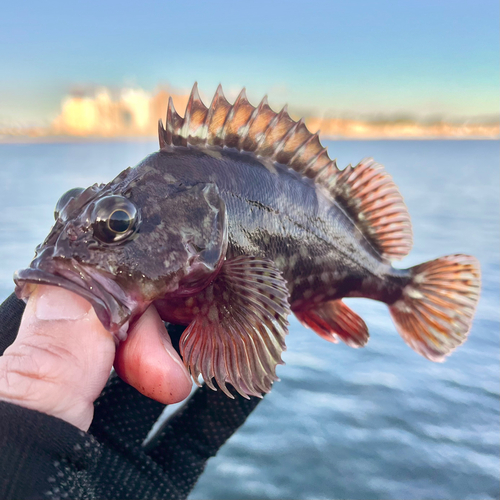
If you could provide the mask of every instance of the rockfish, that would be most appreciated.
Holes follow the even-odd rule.
[[[479,295],[480,274],[478,261],[470,255],[450,255],[404,270],[393,268],[390,261],[406,256],[412,247],[412,232],[408,211],[395,184],[382,166],[369,158],[340,170],[321,144],[318,135],[310,133],[302,120],[295,122],[285,109],[275,114],[265,97],[257,107],[251,106],[243,90],[232,106],[225,98],[220,85],[209,108],[202,103],[195,84],[183,119],[177,113],[170,98],[165,127],[159,120],[159,150],[106,184],[70,190],[61,197],[55,209],[55,223],[45,241],[38,247],[30,267],[15,273],[16,293],[26,300],[35,284],[58,285],[89,299],[103,325],[121,342],[126,338],[129,325],[153,303],[164,321],[187,325],[179,343],[184,362],[197,383],[200,375],[211,389],[218,387],[232,398],[226,384],[231,384],[243,397],[258,396],[270,391],[285,344],[289,313],[293,312],[299,321],[330,342],[341,340],[352,347],[364,347],[369,337],[365,322],[342,302],[343,297],[365,297],[386,303],[401,336],[415,351],[433,361],[440,361],[467,338]]]

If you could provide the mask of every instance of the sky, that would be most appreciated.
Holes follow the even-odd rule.
[[[35,124],[50,121],[59,113],[62,97],[77,89],[105,86],[116,89],[127,87],[141,88],[152,92],[165,83],[186,91],[198,80],[202,96],[209,100],[220,82],[231,98],[244,85],[254,105],[267,93],[274,109],[287,102],[293,111],[329,117],[397,117],[469,119],[498,116],[500,107],[499,86],[499,0],[338,0],[279,1],[275,0],[229,1],[102,1],[3,1],[0,14],[0,124],[14,122]]]

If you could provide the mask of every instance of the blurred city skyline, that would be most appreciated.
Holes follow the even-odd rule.
[[[165,122],[168,99],[172,98],[174,106],[181,116],[184,115],[190,92],[167,87],[151,93],[139,88],[110,89],[105,87],[75,90],[72,95],[65,96],[61,103],[60,112],[52,122],[46,125],[38,126],[17,125],[0,127],[0,141],[9,142],[16,139],[41,140],[62,140],[66,137],[95,138],[126,138],[155,137],[157,133],[157,123],[160,118]],[[291,106],[288,110],[293,119],[305,118],[305,123],[312,132],[320,131],[323,137],[334,138],[482,138],[496,139],[500,137],[500,124],[496,121],[461,120],[455,121],[446,121],[436,117],[430,119],[418,121],[409,116],[373,116],[368,119],[361,117],[299,115]],[[233,103],[239,92],[230,91],[226,97]],[[206,96],[202,91],[202,98],[206,105],[210,104],[212,96]],[[256,107],[259,101],[252,101]],[[271,107],[278,110],[271,101]]]
[[[457,0],[453,2],[427,0],[396,2],[392,0],[312,1],[306,4],[292,0],[285,3],[256,0],[250,4],[221,1],[202,3],[191,0],[180,2],[146,0],[140,4],[91,0],[78,5],[56,0],[41,3],[28,0],[22,3],[10,2],[2,7],[0,23],[0,129],[51,128],[64,113],[64,107],[70,100],[93,99],[109,94],[109,102],[138,99],[141,94],[151,100],[166,88],[176,95],[186,95],[197,80],[203,97],[209,102],[218,84],[222,83],[230,101],[245,86],[254,105],[266,94],[276,110],[288,102],[294,115],[313,117],[319,120],[382,121],[429,123],[444,122],[457,125],[498,123],[500,100],[498,90],[498,22],[499,6],[496,0]]]

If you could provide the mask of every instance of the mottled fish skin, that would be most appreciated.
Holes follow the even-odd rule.
[[[136,167],[143,183],[151,175],[150,182],[144,183],[145,188],[149,185],[159,186],[162,182],[215,183],[226,205],[229,231],[228,258],[241,255],[266,257],[274,261],[287,282],[290,293],[292,310],[304,308],[310,303],[318,303],[345,297],[366,297],[391,303],[398,299],[409,278],[409,272],[395,269],[377,253],[340,206],[310,179],[283,165],[265,163],[255,156],[228,149],[211,151],[192,147],[174,147],[151,155]],[[141,176],[143,169],[147,174]]]
[[[275,114],[265,99],[256,107],[250,105],[243,90],[231,106],[219,87],[209,108],[202,103],[195,84],[183,119],[177,114],[170,100],[165,128],[159,123],[160,149],[133,168],[124,171],[108,184],[72,190],[62,196],[55,209],[55,224],[44,242],[38,246],[31,266],[15,274],[16,294],[26,300],[37,283],[66,287],[89,300],[105,327],[120,341],[126,338],[129,325],[154,302],[163,320],[189,325],[180,340],[181,354],[196,383],[201,375],[209,387],[215,389],[214,381],[230,398],[229,384],[244,397],[259,396],[271,390],[285,345],[290,310],[302,323],[330,342],[342,341],[353,347],[363,347],[369,339],[366,324],[339,299],[346,297],[364,297],[385,302],[403,339],[418,353],[433,361],[441,361],[467,339],[480,293],[480,268],[475,257],[459,254],[446,256],[403,270],[394,269],[389,261],[406,256],[413,245],[410,218],[399,191],[382,166],[369,159],[339,171],[316,135],[310,133],[302,120],[295,122],[285,110]]]

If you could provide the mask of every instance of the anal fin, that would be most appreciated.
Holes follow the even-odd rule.
[[[186,302],[196,316],[180,338],[180,349],[184,362],[197,384],[200,373],[210,389],[216,390],[213,379],[226,395],[233,397],[227,388],[226,383],[230,384],[244,397],[261,395],[270,391],[273,382],[277,379],[275,371],[278,364],[283,364],[281,354],[285,349],[285,339],[288,324],[287,317],[290,312],[288,301],[289,295],[284,278],[271,260],[242,256],[225,262],[213,283],[196,296]]]
[[[340,300],[335,300],[327,302],[306,310],[294,311],[295,315],[302,324],[310,328],[327,341],[337,343],[339,339],[348,345],[355,348],[362,347],[367,343],[369,336],[367,326],[361,318]]]

